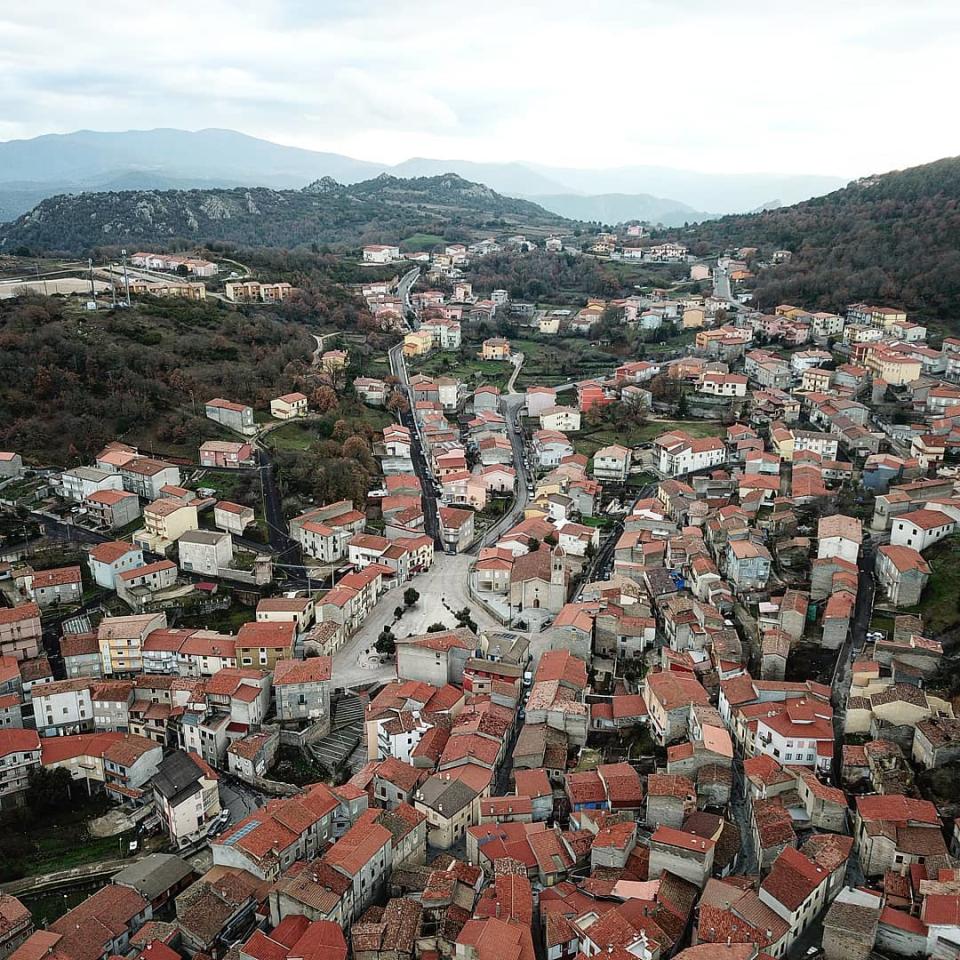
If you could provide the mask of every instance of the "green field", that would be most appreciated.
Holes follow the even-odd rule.
[[[403,240],[400,245],[401,249],[405,251],[428,251],[437,246],[445,242],[443,237],[435,234],[417,233]]]
[[[264,441],[272,450],[294,452],[304,452],[319,441],[330,437],[333,424],[338,421],[343,420],[358,433],[363,426],[378,431],[394,421],[393,416],[385,410],[368,407],[354,401],[348,410],[337,410],[328,415],[289,422],[267,434]]]
[[[922,615],[925,635],[937,639],[941,634],[954,630],[960,622],[960,536],[951,536],[932,546],[925,554],[925,558],[930,567],[931,573],[918,607],[902,609],[898,612]]]
[[[468,347],[462,353],[450,352],[434,352],[425,357],[409,359],[407,363],[409,374],[420,373],[431,376],[446,376],[458,378],[471,388],[481,385],[492,385],[504,390],[514,367],[507,361],[485,361],[478,358]]]
[[[616,443],[626,446],[634,447],[648,443],[662,434],[676,430],[682,430],[695,438],[722,436],[724,428],[720,423],[713,421],[693,420],[695,421],[649,421],[641,426],[630,425],[624,428],[616,428],[605,424],[595,428],[587,428],[573,436],[575,451],[591,457],[601,447]]]

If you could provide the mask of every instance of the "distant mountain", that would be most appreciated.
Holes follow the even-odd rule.
[[[622,223],[631,220],[639,220],[667,226],[675,226],[711,219],[716,216],[674,201],[646,194],[624,194],[615,193],[589,196],[572,194],[534,195],[527,197],[546,209],[571,219],[600,222],[610,224]]]
[[[499,192],[516,196],[529,196],[569,192],[562,184],[541,173],[536,172],[523,163],[484,163],[460,160],[445,160],[413,158],[389,168],[389,172],[397,176],[406,177],[432,176],[452,171],[468,179],[486,184]]]
[[[27,249],[79,253],[99,246],[167,243],[177,237],[197,242],[226,241],[246,245],[293,247],[312,243],[356,246],[367,242],[397,242],[414,233],[445,233],[467,237],[487,230],[492,221],[499,228],[551,231],[569,229],[570,223],[529,201],[505,197],[483,185],[453,175],[405,180],[384,174],[374,179],[347,186],[325,177],[300,190],[275,190],[264,187],[223,189],[92,192],[48,198],[11,223],[0,227],[0,250]]]
[[[172,129],[157,129],[144,131],[108,132],[87,131],[0,143],[0,169],[3,181],[40,182],[44,181],[101,184],[123,174],[162,175],[181,180],[227,180],[252,186],[299,187],[322,176],[331,176],[344,183],[368,178],[382,172],[385,165],[278,144],[229,130],[210,129],[194,132]]]
[[[554,167],[523,162],[501,163],[415,158],[393,165],[282,145],[229,130],[209,129],[192,132],[172,128],[141,131],[111,132],[82,131],[0,143],[0,221],[13,219],[47,196],[122,188],[138,190],[254,186],[297,189],[326,175],[347,184],[366,180],[385,172],[404,178],[430,177],[452,172],[469,180],[483,183],[502,194],[529,197],[574,194],[590,197],[603,194],[648,195],[661,198],[675,210],[691,207],[696,211],[743,212],[757,208],[774,195],[792,203],[839,187],[844,181],[830,177],[786,177],[760,174],[716,175],[652,166],[632,166],[601,170]]]
[[[758,208],[775,196],[785,203],[794,203],[832,191],[848,182],[840,177],[805,175],[783,175],[756,173],[734,174],[715,174],[655,166],[627,166],[600,170],[564,168],[530,164],[532,169],[564,184],[569,192],[588,194],[607,193],[645,193],[660,197],[675,198],[699,210],[711,210],[720,213],[742,213]]]
[[[901,307],[921,317],[950,320],[950,330],[960,332],[960,156],[900,171],[864,178],[828,195],[790,206],[750,215],[726,217],[673,233],[702,254],[744,246],[758,246],[763,257],[779,247],[793,251],[790,263],[760,271],[755,292],[756,304],[767,309],[784,301],[812,309],[839,310],[852,302],[867,300]]]

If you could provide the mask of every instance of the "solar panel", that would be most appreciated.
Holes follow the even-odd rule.
[[[252,820],[241,827],[233,834],[223,841],[224,845],[233,845],[262,824],[259,820]]]

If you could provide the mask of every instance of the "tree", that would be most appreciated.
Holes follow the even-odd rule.
[[[339,401],[336,392],[329,386],[324,385],[319,387],[313,392],[312,399],[312,405],[317,412],[324,413],[331,411],[337,408]]]
[[[444,632],[448,629],[444,624],[439,622],[435,622],[427,628],[427,633],[431,633]]]
[[[72,777],[65,768],[50,769],[43,767],[31,769],[28,780],[27,805],[33,813],[43,813],[56,809],[62,809],[69,805]]]
[[[378,637],[375,643],[375,648],[379,653],[390,656],[394,655],[396,650],[395,639],[390,628],[385,628]]]
[[[405,396],[399,391],[394,391],[390,396],[386,403],[386,409],[393,413],[406,413],[409,409],[409,402]]]
[[[684,419],[688,417],[689,413],[689,406],[686,394],[685,392],[680,392],[676,407],[676,416],[680,419]]]
[[[667,374],[663,373],[653,378],[650,382],[650,391],[653,398],[658,401],[668,403],[674,402],[677,398],[679,391],[679,387],[676,381]]]
[[[408,587],[404,592],[403,597],[404,604],[408,607],[412,607],[418,602],[420,595],[416,589],[412,587]]]
[[[394,611],[394,616],[395,620],[401,619],[404,613],[404,608],[401,606],[397,606]]]
[[[478,628],[476,623],[472,617],[472,612],[469,607],[465,607],[455,613],[455,617],[460,627],[465,627],[476,634]]]

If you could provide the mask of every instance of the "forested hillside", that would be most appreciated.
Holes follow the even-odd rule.
[[[838,310],[860,299],[902,306],[919,315],[944,319],[960,319],[960,158],[948,158],[934,163],[857,181],[831,194],[788,207],[752,215],[729,216],[675,233],[700,254],[740,246],[759,246],[763,255],[781,247],[794,252],[790,263],[760,272],[755,297],[763,309],[781,302],[795,302],[810,308]]]
[[[276,190],[265,188],[106,192],[56,196],[44,201],[12,223],[0,227],[0,238],[7,253],[19,250],[82,253],[104,245],[167,243],[179,239],[197,242],[225,241],[252,246],[292,247],[331,244],[349,248],[373,242],[397,242],[417,231],[443,235],[448,231],[465,238],[494,229],[551,229],[565,221],[532,203],[504,197],[488,188],[453,175],[406,180],[385,175],[346,187],[327,177],[300,190]]]
[[[157,301],[131,309],[79,316],[58,300],[39,298],[0,302],[0,449],[15,449],[31,460],[54,464],[75,464],[80,456],[91,456],[108,440],[120,438],[165,449],[192,446],[215,434],[216,427],[204,418],[204,401],[218,395],[258,404],[291,387],[302,365],[308,361],[314,343],[304,327],[261,312],[249,315],[214,304]]]

